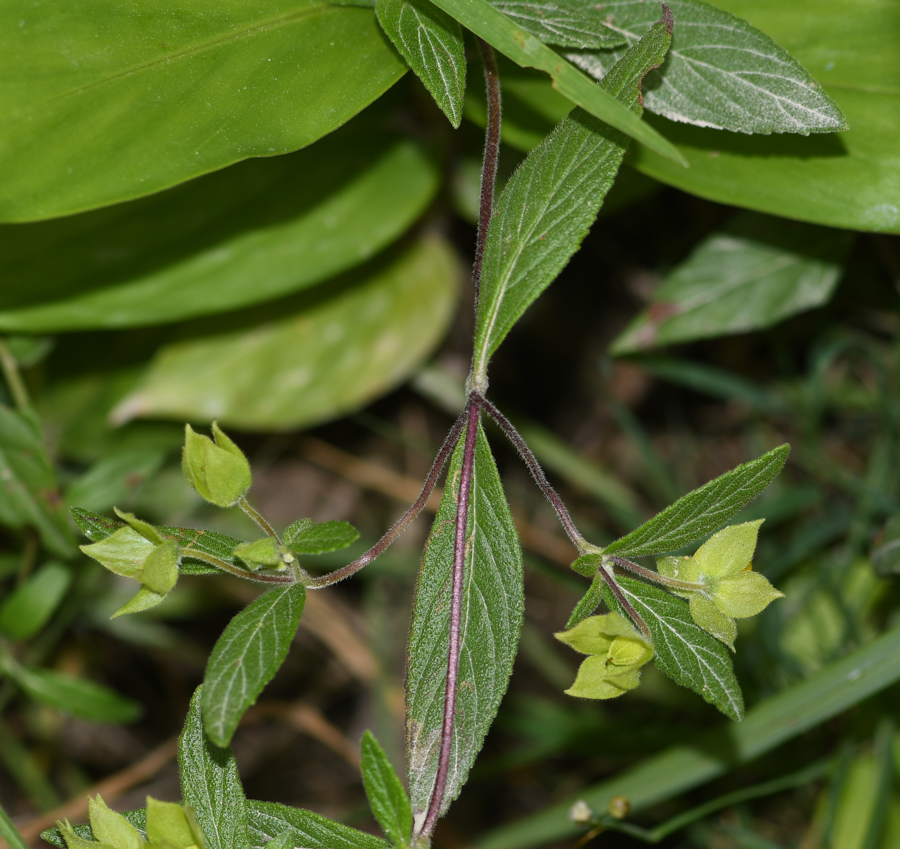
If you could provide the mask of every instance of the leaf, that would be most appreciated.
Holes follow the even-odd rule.
[[[321,554],[345,548],[360,538],[358,530],[346,521],[332,521],[313,524],[306,520],[299,520],[287,528],[283,537],[285,545],[298,554]],[[300,526],[305,521],[310,524]]]
[[[163,536],[177,540],[182,546],[182,561],[179,568],[180,573],[194,575],[221,574],[220,570],[200,560],[191,560],[191,549],[196,550],[233,564],[239,565],[233,554],[235,548],[242,544],[242,540],[211,531],[163,526],[155,528]],[[85,536],[93,542],[99,542],[124,526],[125,523],[73,506],[70,512],[76,524]]]
[[[545,44],[583,49],[616,47],[627,43],[626,37],[608,28],[604,5],[579,2],[575,0],[551,0],[545,3],[534,0],[490,0],[491,4],[529,33],[538,37]]]
[[[204,733],[201,712],[201,687],[193,694],[179,743],[178,757],[182,792],[185,804],[192,807],[206,840],[206,849],[249,849],[250,844],[247,828],[246,801],[235,758],[231,750],[214,745]]]
[[[782,469],[791,448],[785,444],[770,451],[755,460],[743,464],[685,495],[640,527],[606,547],[603,555],[619,554],[638,557],[673,551],[715,530],[762,492]]]
[[[0,404],[0,523],[10,528],[32,527],[36,529],[44,545],[56,555],[66,558],[74,554],[74,542],[63,511],[53,467],[43,442],[37,417],[31,412],[18,412]]]
[[[6,842],[7,846],[11,849],[29,849],[28,845],[2,805],[0,805],[0,835]]]
[[[404,232],[432,200],[439,184],[437,165],[421,146],[381,127],[387,118],[383,111],[362,116],[318,144],[293,155],[248,161],[145,199],[50,222],[0,227],[0,272],[4,280],[0,302],[0,328],[27,332],[141,326],[225,312],[306,289],[369,258]]]
[[[146,837],[146,808],[120,812],[122,816],[138,829],[142,836]],[[59,829],[53,828],[41,832],[41,839],[60,849],[67,849],[66,843]],[[78,837],[87,840],[93,840],[93,833],[89,824],[76,824],[71,827]]]
[[[65,489],[65,503],[70,506],[77,505],[85,509],[96,510],[108,509],[128,498],[148,479],[153,477],[162,466],[166,458],[166,451],[145,449],[112,453],[96,462],[82,475],[76,479]]]
[[[452,317],[458,282],[458,260],[447,243],[438,237],[426,237],[399,255],[388,255],[319,290],[270,306],[259,316],[240,314],[235,320],[236,330],[219,329],[195,338],[200,329],[187,327],[184,340],[161,347],[136,389],[119,404],[112,416],[119,423],[138,416],[198,421],[217,419],[224,426],[263,429],[291,429],[308,426],[358,408],[400,383],[438,343]]]
[[[371,732],[365,730],[361,743],[361,767],[366,793],[373,813],[387,838],[396,846],[408,846],[412,831],[412,813],[409,800],[401,782],[385,753]]]
[[[30,577],[25,583],[18,586],[0,603],[0,633],[12,640],[26,640],[36,635],[46,625],[62,600],[71,582],[72,574],[70,570],[60,563],[51,562],[44,565]]]
[[[281,804],[248,800],[247,807],[249,835],[252,849],[263,849],[269,842],[287,831],[292,841],[291,845],[297,849],[387,849],[391,845],[382,839],[339,823],[309,811],[293,808]]]
[[[443,813],[462,787],[505,692],[517,650],[524,605],[521,549],[489,446],[479,424],[470,497],[461,620],[461,644],[455,719],[446,789],[440,806]],[[407,782],[415,822],[419,825],[429,802],[436,775],[446,688],[446,671],[449,646],[450,602],[456,512],[464,439],[462,435],[453,456],[442,501],[430,533],[416,587],[409,644],[406,692]]]
[[[600,575],[595,575],[588,590],[575,606],[564,629],[566,631],[570,630],[582,621],[593,614],[602,600],[603,580]]]
[[[250,157],[286,153],[306,146],[337,128],[389,88],[404,73],[403,65],[385,42],[370,11],[338,6],[316,0],[264,1],[250,5],[234,0],[218,3],[196,2],[173,13],[123,6],[116,0],[91,0],[85,3],[57,5],[33,17],[7,4],[0,11],[0,78],[6,82],[0,97],[0,172],[6,176],[0,189],[0,221],[27,221],[59,216],[146,195]]]
[[[731,719],[741,721],[744,711],[743,697],[727,649],[692,620],[687,603],[664,591],[632,578],[616,577],[622,592],[648,626],[653,637],[654,661],[658,668],[677,683],[697,693]],[[610,608],[627,617],[627,613],[608,589],[604,587],[603,596]]]
[[[523,312],[556,277],[578,248],[593,222],[619,168],[627,146],[627,140],[579,109],[566,118],[526,159],[507,184],[495,208],[486,241],[477,316],[472,370],[475,384],[485,384],[489,359]],[[657,23],[613,70],[601,86],[620,102],[639,114],[640,83],[649,68],[662,62],[671,36],[671,17]]]
[[[661,154],[680,162],[680,155],[664,138],[648,129],[647,125],[558,54],[541,43],[536,36],[527,35],[511,20],[490,5],[489,0],[435,0],[435,4],[452,16],[464,26],[522,67],[532,67],[548,73],[560,93],[592,115]]]
[[[670,4],[677,22],[666,67],[648,78],[645,106],[650,111],[676,121],[754,134],[830,132],[848,129],[846,120],[836,104],[796,59],[767,36],[740,18],[699,0],[672,0]],[[625,36],[630,44],[639,38],[659,13],[654,4],[638,0],[613,0],[603,4],[603,13],[610,19],[610,27]],[[623,50],[572,56],[568,58],[600,80]]]
[[[733,220],[725,230],[707,237],[686,260],[669,274],[655,292],[651,305],[635,318],[611,346],[610,352],[617,355],[657,346],[767,328],[795,314],[823,305],[829,300],[843,272],[843,263],[852,242],[852,235],[810,225],[744,213]]]
[[[139,718],[142,712],[140,705],[109,688],[82,678],[77,678],[51,670],[27,668],[16,663],[9,666],[9,673],[24,691],[35,700],[77,717],[98,722],[130,723]]]
[[[431,94],[454,128],[458,128],[461,120],[466,80],[466,59],[462,31],[456,21],[428,0],[377,0],[375,7],[379,23],[394,45]]]
[[[232,619],[214,646],[205,671],[201,698],[204,728],[211,741],[218,746],[227,746],[244,712],[250,707],[284,661],[299,623],[305,602],[305,588],[299,583],[266,591]]]

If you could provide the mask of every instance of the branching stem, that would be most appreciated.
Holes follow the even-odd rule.
[[[609,555],[607,559],[615,565],[639,575],[644,578],[672,589],[678,589],[688,591],[700,591],[704,589],[704,585],[697,583],[671,578],[616,555]]]
[[[604,581],[616,599],[641,632],[645,639],[652,642],[652,635],[646,623],[627,599],[616,581],[614,576],[610,570],[601,567],[598,571]]]
[[[275,531],[262,515],[251,506],[243,495],[239,500],[237,504],[240,508],[264,533],[280,542],[278,535]]]
[[[460,474],[456,516],[449,633],[449,641],[444,708],[440,739],[441,743],[435,781],[425,818],[418,835],[428,837],[433,831],[440,813],[447,781],[454,726],[461,639],[461,614],[466,555],[467,529],[472,478],[474,470],[476,439],[480,410],[478,403],[470,401],[465,409],[466,423],[466,433],[463,458]]]
[[[291,584],[296,582],[295,576],[288,574],[279,575],[269,574],[263,574],[244,569],[201,551],[186,548],[182,550],[182,556],[201,561],[216,568],[242,578],[259,583],[274,584]]]

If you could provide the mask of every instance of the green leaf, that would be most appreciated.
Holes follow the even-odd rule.
[[[505,692],[517,649],[524,607],[522,559],[518,538],[489,446],[479,424],[470,497],[461,620],[462,626],[456,709],[447,784],[440,808],[444,812],[462,787]],[[449,646],[450,601],[457,501],[464,440],[462,435],[452,458],[442,501],[428,539],[417,584],[410,633],[406,699],[407,781],[414,817],[421,818],[428,805],[435,779],[446,689],[446,671]]]
[[[474,342],[473,375],[475,386],[484,385],[490,357],[525,310],[556,277],[581,244],[615,178],[627,146],[627,139],[579,109],[566,118],[525,160],[504,189],[492,217],[485,248]],[[647,70],[663,61],[671,36],[671,19],[664,19],[653,26],[645,38],[630,50],[601,86],[627,108],[640,113],[640,83]]]
[[[0,93],[0,172],[6,176],[0,189],[0,221],[25,221],[59,216],[146,195],[246,158],[284,153],[307,146],[338,127],[389,88],[404,73],[404,66],[385,42],[370,10],[337,6],[317,0],[265,0],[251,5],[235,0],[193,0],[172,11],[123,6],[116,0],[92,0],[84,3],[58,5],[32,16],[6,4],[0,12],[0,77],[6,83]]]
[[[185,803],[193,808],[206,840],[206,849],[249,849],[250,843],[248,836],[246,802],[235,758],[231,750],[214,745],[204,733],[201,712],[201,687],[193,695],[180,739],[178,757],[182,791]]]
[[[285,545],[298,554],[321,554],[341,549],[350,545],[359,538],[359,531],[346,521],[332,521],[314,524],[307,520],[299,520],[286,529],[283,537]]]
[[[0,301],[0,328],[27,332],[139,326],[180,320],[237,309],[306,289],[369,258],[404,232],[432,200],[439,184],[438,167],[419,144],[382,129],[387,117],[381,112],[364,114],[320,143],[294,155],[249,161],[148,198],[94,212],[36,224],[0,227],[0,272],[4,280]]]
[[[43,441],[38,421],[32,412],[18,412],[0,404],[0,523],[10,528],[32,527],[37,530],[44,545],[55,554],[62,557],[70,557],[74,552],[74,542],[68,526],[57,487],[54,470]]]
[[[579,789],[576,797],[564,800],[549,809],[488,833],[474,845],[479,849],[528,849],[557,842],[578,833],[580,828],[569,819],[568,811],[575,798],[582,799],[594,809],[605,810],[611,797],[621,795],[630,800],[632,813],[638,813],[724,775],[829,720],[900,680],[900,627],[899,623],[876,639],[804,679],[799,683],[760,702],[750,709],[740,724],[728,723],[701,733],[691,740],[680,742],[601,783]]]
[[[652,131],[625,107],[537,38],[526,33],[509,18],[491,6],[488,0],[436,0],[435,4],[452,16],[464,26],[522,67],[534,68],[547,72],[560,93],[592,115],[629,136],[677,162],[681,161],[680,155],[663,137]]]
[[[293,842],[289,845],[300,849],[387,849],[391,845],[382,839],[339,823],[312,812],[279,804],[249,800],[247,804],[248,826],[252,849],[263,849],[272,840],[287,832]]]
[[[607,24],[605,5],[581,3],[576,0],[551,0],[539,3],[532,0],[490,0],[492,5],[529,33],[538,37],[544,44],[583,49],[616,47],[626,43],[626,37],[612,30]]]
[[[108,688],[83,678],[77,678],[51,670],[27,668],[18,664],[10,664],[8,671],[21,688],[33,699],[76,717],[98,722],[130,723],[139,718],[142,712],[140,705]]]
[[[466,81],[466,59],[462,31],[456,21],[428,0],[377,0],[375,7],[379,23],[394,45],[429,91],[455,129],[460,125]]]
[[[88,510],[105,510],[125,500],[160,469],[166,457],[166,451],[146,449],[142,450],[130,450],[113,453],[97,461],[87,471],[68,486],[65,492],[65,503],[71,507],[76,505]]]
[[[675,550],[715,530],[762,492],[782,469],[791,448],[785,444],[768,452],[757,459],[741,465],[682,497],[634,531],[614,542],[603,550],[606,555],[617,554],[636,556],[660,554]]]
[[[63,598],[71,582],[72,572],[62,564],[50,562],[44,565],[23,584],[16,587],[0,604],[0,633],[12,640],[26,640],[37,634],[48,622]]]
[[[600,575],[595,575],[588,590],[576,605],[565,627],[567,631],[573,628],[585,619],[593,614],[602,599],[603,580]]]
[[[305,601],[305,588],[299,583],[267,591],[233,618],[215,644],[205,672],[201,698],[204,728],[211,741],[220,746],[227,746],[243,714],[255,701],[262,690],[275,674],[287,655],[302,613]]]
[[[147,796],[147,815],[146,826],[148,838],[152,845],[173,849],[195,849],[203,844],[203,836],[191,810],[177,803],[159,801],[149,796]]]
[[[0,804],[0,836],[6,841],[7,845],[11,849],[29,849],[28,845],[20,833],[4,808]]]
[[[836,227],[900,234],[900,149],[896,144],[896,115],[900,106],[900,64],[897,60],[898,9],[893,0],[872,0],[863,8],[837,0],[796,0],[790,4],[772,0],[718,0],[717,4],[746,19],[792,53],[821,83],[843,112],[852,129],[837,136],[749,138],[657,120],[651,122],[675,141],[690,163],[690,169],[671,168],[665,160],[638,150],[635,165],[644,173],[689,192],[716,201]]]
[[[852,235],[810,225],[746,213],[736,217],[723,232],[714,233],[698,245],[687,259],[668,274],[654,294],[652,304],[635,318],[611,346],[610,352],[617,355],[657,346],[767,328],[795,314],[823,305],[829,300],[843,272],[843,264],[852,242]]]
[[[136,827],[142,836],[146,837],[146,808],[120,812],[123,817]],[[66,843],[59,829],[53,828],[42,832],[40,836],[46,842],[61,849],[66,849]],[[93,840],[93,833],[89,824],[77,824],[72,826],[72,829],[78,837],[87,840]]]
[[[399,255],[391,254],[315,291],[269,307],[260,315],[239,314],[234,320],[237,329],[206,328],[209,334],[194,338],[202,329],[187,327],[184,340],[161,347],[136,389],[120,403],[112,415],[119,423],[140,416],[206,421],[217,419],[227,426],[261,429],[290,429],[305,427],[356,409],[400,383],[439,342],[453,314],[459,273],[458,260],[447,243],[438,237],[426,237]]]
[[[670,5],[677,21],[666,67],[648,79],[645,107],[650,111],[676,121],[746,133],[820,133],[847,129],[847,123],[839,108],[798,61],[766,35],[742,19],[699,0],[672,0]],[[612,0],[603,4],[603,14],[609,18],[611,28],[625,36],[630,44],[637,40],[658,15],[656,4],[637,0]],[[622,51],[606,53],[580,54],[568,58],[600,80]]]
[[[654,661],[658,668],[677,683],[697,693],[731,719],[741,721],[744,711],[744,704],[739,684],[735,676],[731,659],[725,647],[693,621],[686,603],[673,595],[634,579],[617,577],[617,581],[626,598],[645,621],[653,637]],[[627,617],[626,613],[609,590],[604,588],[604,599],[610,608]]]
[[[142,835],[133,824],[120,814],[110,809],[99,794],[94,797],[89,797],[88,801],[90,822],[93,835],[96,840],[119,849],[146,849],[146,844]]]
[[[412,813],[409,800],[402,784],[387,756],[372,733],[365,730],[361,743],[361,767],[366,793],[373,813],[387,838],[396,846],[408,846],[412,831]]]

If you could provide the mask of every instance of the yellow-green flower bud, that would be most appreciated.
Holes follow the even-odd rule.
[[[147,796],[147,810],[146,831],[151,844],[179,849],[204,849],[204,838],[191,808],[173,803],[161,802]]]
[[[259,540],[241,545],[234,549],[234,555],[243,561],[252,570],[267,569],[275,569],[281,571],[285,570],[289,564],[296,559],[293,554],[278,544],[276,539],[272,537],[266,537]]]
[[[190,425],[186,425],[186,433],[182,459],[183,472],[190,485],[206,500],[221,507],[230,507],[237,503],[250,487],[252,482],[251,470],[247,459],[233,441],[228,438],[214,421],[212,428],[215,441],[194,432]]]
[[[127,523],[128,525],[147,540],[155,545],[160,545],[165,542],[165,538],[160,535],[156,528],[146,522],[137,518],[134,514],[122,511],[115,507],[113,509],[117,516]]]
[[[133,825],[122,815],[109,809],[101,797],[89,798],[89,818],[91,827],[95,840],[99,843],[115,847],[115,849],[146,849],[149,845],[141,835],[137,828]]]
[[[81,551],[115,574],[123,577],[134,578],[138,577],[147,558],[154,548],[154,544],[130,527],[126,526],[121,528],[106,538],[96,543],[80,546]]]

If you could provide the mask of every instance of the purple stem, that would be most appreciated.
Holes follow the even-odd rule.
[[[598,571],[604,581],[616,599],[626,612],[641,632],[645,639],[652,642],[652,636],[648,627],[643,619],[625,597],[614,576],[602,566]]]
[[[308,584],[308,588],[317,589],[332,585],[351,576],[382,554],[400,535],[424,508],[433,490],[450,454],[455,447],[465,422],[466,410],[464,410],[454,423],[439,451],[417,499],[399,519],[372,548],[351,563],[331,573],[315,578]]]
[[[560,522],[576,549],[582,551],[585,540],[576,527],[564,503],[548,481],[537,459],[525,441],[512,424],[494,405],[481,395],[473,392],[470,397],[494,420],[514,446],[530,472],[536,483],[555,510]]]
[[[419,836],[429,837],[433,831],[439,816],[446,787],[453,734],[460,652],[461,613],[466,554],[466,539],[472,478],[474,469],[476,439],[480,409],[477,403],[470,401],[464,411],[467,416],[465,443],[460,477],[456,517],[447,669],[444,710],[441,734],[441,743],[435,781],[426,815]]]

